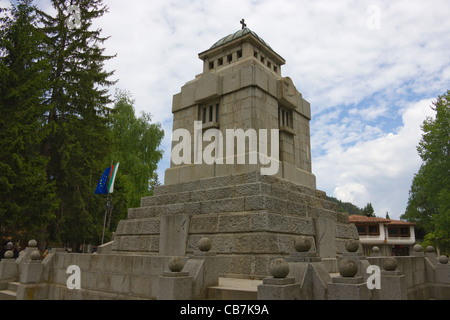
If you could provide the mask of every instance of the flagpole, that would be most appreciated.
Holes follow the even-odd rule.
[[[104,240],[105,231],[106,225],[106,218],[108,210],[108,203],[109,197],[109,193],[107,193],[107,195],[105,207],[106,207],[105,211],[104,222],[103,226],[102,239],[101,243],[103,246]]]
[[[106,221],[109,208],[109,188],[107,188],[107,194],[105,206],[104,224],[103,225],[102,239],[101,243],[103,246],[104,240],[104,238],[106,226]],[[112,170],[113,163],[113,159],[111,162],[111,168]],[[109,183],[109,181],[107,181],[107,186]]]

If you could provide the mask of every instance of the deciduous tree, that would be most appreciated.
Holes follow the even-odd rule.
[[[439,96],[431,108],[436,112],[435,117],[428,117],[422,125],[423,135],[417,149],[420,156],[423,162],[420,169],[413,180],[409,195],[406,211],[402,218],[415,222],[429,234],[425,237],[429,240],[434,239],[434,245],[438,245],[445,251],[450,252],[450,90],[445,95]]]

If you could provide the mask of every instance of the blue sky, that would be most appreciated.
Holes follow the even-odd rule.
[[[249,28],[255,32],[286,60],[286,65],[282,67],[282,76],[289,76],[305,99],[310,102],[312,111],[311,132],[313,173],[317,176],[317,188],[344,201],[350,201],[361,207],[371,201],[378,216],[384,217],[387,210],[392,218],[399,218],[405,209],[411,182],[421,163],[416,150],[421,135],[420,124],[432,113],[429,107],[435,98],[450,89],[450,18],[450,2],[446,0],[392,0],[319,0],[315,1],[287,0],[219,0],[199,1],[111,0],[105,2],[111,11],[97,22],[104,35],[112,37],[106,42],[107,53],[119,55],[105,66],[109,70],[116,70],[117,88],[128,90],[134,95],[136,112],[151,112],[153,120],[161,123],[166,133],[163,148],[166,154],[159,166],[159,175],[163,181],[165,168],[169,167],[172,124],[171,104],[173,95],[178,93],[183,85],[202,72],[202,63],[197,54],[208,48],[219,39],[240,29],[239,21],[244,18]],[[35,1],[41,9],[49,8],[50,0]]]

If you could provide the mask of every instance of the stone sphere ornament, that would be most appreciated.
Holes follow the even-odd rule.
[[[413,246],[413,251],[416,252],[421,252],[423,251],[423,247],[419,244],[417,244]]]
[[[5,259],[13,259],[14,255],[13,251],[9,250],[7,251],[6,251],[4,255]]]
[[[434,247],[432,246],[427,246],[426,248],[426,252],[429,253],[434,253],[435,251]]]
[[[339,271],[341,276],[344,277],[354,277],[358,272],[358,267],[356,262],[352,260],[343,258],[339,262]]]
[[[198,245],[199,250],[203,252],[206,252],[210,250],[212,246],[210,238],[204,237],[199,240]]]
[[[297,252],[308,252],[311,248],[312,245],[310,240],[306,237],[299,237],[295,240],[294,247]]]
[[[447,256],[443,255],[439,257],[439,263],[442,264],[448,264],[449,258]]]
[[[384,260],[382,264],[383,269],[387,271],[395,271],[397,268],[397,261],[393,258],[388,258]]]
[[[345,246],[345,247],[348,252],[357,252],[359,248],[359,241],[352,239],[348,241],[347,242]]]
[[[275,278],[284,278],[288,275],[290,270],[289,267],[288,263],[283,259],[281,258],[277,258],[279,259],[272,260],[269,265],[269,271],[271,275]]]
[[[372,253],[379,253],[380,250],[378,246],[374,246],[372,249]]]
[[[41,260],[41,255],[39,251],[37,250],[33,250],[35,251],[32,251],[30,255],[30,259],[33,261]]]
[[[181,272],[181,271],[184,267],[185,262],[184,261],[181,257],[172,257],[169,262],[169,270],[173,272]]]
[[[31,240],[29,240],[28,243],[28,247],[37,247],[37,241],[33,239]]]

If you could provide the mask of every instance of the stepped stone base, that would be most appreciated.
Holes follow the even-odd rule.
[[[314,246],[310,250],[318,253],[322,258],[334,258],[336,254],[344,251],[345,242],[349,239],[358,239],[358,234],[354,225],[349,224],[347,214],[338,212],[336,204],[326,200],[325,193],[302,186],[274,176],[264,176],[256,172],[219,177],[215,177],[171,185],[158,186],[155,190],[154,196],[142,198],[140,208],[129,209],[128,218],[119,222],[112,248],[112,254],[147,254],[171,256],[183,256],[191,254],[197,249],[197,241],[204,236],[211,238],[212,250],[218,254],[221,275],[254,278],[261,278],[268,275],[268,264],[272,259],[288,255],[294,251],[294,239],[300,235],[309,237]]]

